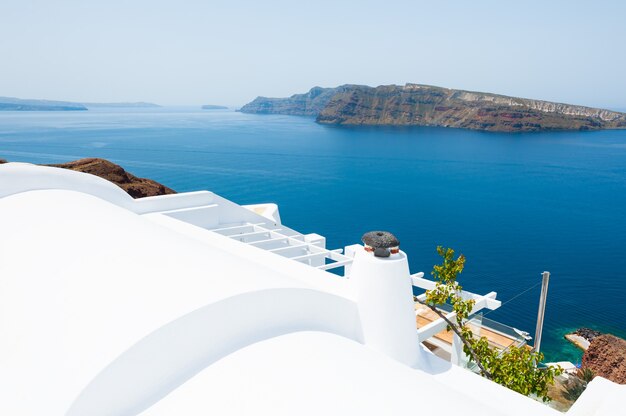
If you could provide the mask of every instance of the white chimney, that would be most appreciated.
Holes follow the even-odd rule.
[[[399,250],[399,242],[389,233],[376,231],[363,235],[365,247],[355,246],[349,248],[354,251],[354,260],[350,269],[350,278],[356,286],[357,300],[365,344],[411,367],[418,365],[421,350],[417,334],[412,286],[406,254]]]

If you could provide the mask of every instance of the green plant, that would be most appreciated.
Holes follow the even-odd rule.
[[[576,376],[585,382],[588,383],[595,377],[595,375],[591,369],[587,368],[579,368],[576,373]]]
[[[476,338],[466,323],[476,302],[470,298],[463,298],[461,285],[457,281],[457,276],[462,273],[466,260],[463,254],[454,259],[454,250],[438,246],[437,251],[443,260],[442,264],[434,266],[431,273],[436,281],[436,285],[434,289],[426,291],[426,298],[422,302],[415,296],[415,300],[425,305],[446,321],[448,330],[452,330],[461,340],[463,344],[463,351],[468,355],[469,359],[477,364],[483,376],[508,388],[525,395],[535,394],[544,401],[549,401],[548,387],[554,383],[554,377],[560,375],[563,370],[559,367],[538,368],[537,364],[541,362],[544,357],[542,353],[533,351],[525,347],[517,347],[513,346],[504,351],[500,351],[489,347],[486,337]],[[454,321],[450,320],[437,306],[441,306],[447,303],[451,305],[455,314]]]

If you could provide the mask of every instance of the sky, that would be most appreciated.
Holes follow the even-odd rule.
[[[258,96],[282,97],[304,92],[315,86],[334,87],[345,83],[372,85],[416,83],[617,109],[626,109],[626,1],[616,0],[437,1],[367,1],[319,1],[104,0],[0,0],[0,96],[51,99],[85,102],[147,101],[167,105],[219,104],[238,107]]]

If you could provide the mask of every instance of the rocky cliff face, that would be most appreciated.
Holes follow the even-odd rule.
[[[95,175],[107,180],[119,186],[131,196],[137,198],[176,193],[175,191],[151,179],[139,178],[124,170],[122,167],[104,159],[94,158],[87,158],[61,164],[53,164],[48,166],[63,168]]]
[[[328,88],[314,87],[309,92],[302,94],[296,94],[286,98],[275,98],[259,97],[242,107],[240,111],[246,113],[269,114],[280,114],[306,116],[317,116],[336,92],[342,88]]]
[[[585,130],[607,128],[626,128],[626,114],[599,109],[489,94],[411,84],[405,86],[357,87],[335,94],[318,116],[319,123],[361,125],[408,125],[437,126],[496,131],[526,131],[571,129],[572,130]]]
[[[604,377],[616,383],[622,384],[626,384],[626,340],[608,334],[595,337],[591,342],[583,357],[582,363],[582,367],[591,369],[595,375]]]
[[[284,99],[269,99],[260,97],[242,108],[242,112],[269,113],[304,115],[316,115],[318,123],[346,125],[371,125],[434,126],[493,131],[588,130],[612,128],[626,128],[626,114],[607,110],[527,99],[414,84],[382,86],[374,88],[366,86],[346,85],[332,89],[314,88],[309,93],[297,95]]]

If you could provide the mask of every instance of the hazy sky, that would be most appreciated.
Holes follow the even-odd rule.
[[[209,104],[242,105],[257,96],[287,96],[316,86],[334,86],[351,83],[370,85],[420,83],[595,106],[626,108],[626,1],[528,1],[434,1],[315,1],[107,0],[99,1],[77,0],[0,0],[0,96],[86,101],[150,101],[162,104]]]

